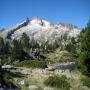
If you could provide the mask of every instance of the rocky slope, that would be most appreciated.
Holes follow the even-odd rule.
[[[1,36],[5,39],[9,40],[13,40],[14,38],[16,39],[20,39],[21,36],[24,31],[30,38],[30,40],[34,39],[39,43],[44,43],[48,41],[51,43],[52,43],[61,38],[62,36],[67,35],[68,39],[70,37],[77,37],[79,35],[80,31],[80,29],[70,24],[58,23],[60,24],[53,24],[48,21],[40,19],[36,17],[37,18],[33,18],[32,20],[27,19],[21,23],[11,27],[8,29],[7,29],[0,33],[0,37]]]

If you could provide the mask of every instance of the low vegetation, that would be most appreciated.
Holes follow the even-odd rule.
[[[58,48],[55,52],[47,54],[47,60],[48,64],[59,63],[64,63],[71,62],[75,62],[77,58],[77,57],[70,53],[66,51],[60,51]]]
[[[19,87],[13,83],[13,77],[9,72],[4,70],[2,73],[1,77],[0,78],[1,78],[0,81],[1,84],[4,89],[5,87],[5,90],[18,89],[19,89]]]
[[[21,67],[26,67],[31,68],[29,67],[34,68],[47,68],[46,62],[44,61],[32,60],[24,60],[26,61],[22,61],[15,65]]]
[[[83,84],[83,86],[86,86],[90,88],[90,78],[89,77],[85,77],[81,79],[81,80]]]
[[[51,76],[46,80],[45,80],[44,84],[47,86],[49,86],[62,89],[65,90],[70,90],[70,84],[68,82],[66,77],[64,76],[58,77],[60,76]]]

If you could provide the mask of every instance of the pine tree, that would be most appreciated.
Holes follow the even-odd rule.
[[[23,51],[22,47],[21,42],[18,41],[14,39],[13,42],[13,46],[11,52],[11,58],[12,62],[16,60],[22,60],[23,58],[23,54],[22,56]]]
[[[29,39],[30,41],[29,36],[28,37],[26,33],[23,33],[21,38],[21,42],[23,47],[25,51],[29,50],[30,46],[29,41]]]
[[[76,54],[76,46],[77,48],[76,42],[74,37],[72,37],[71,40],[72,41],[68,43],[65,48],[68,52],[75,54]]]
[[[72,44],[76,44],[75,38],[73,36],[71,39]]]
[[[80,56],[80,60],[78,62],[80,70],[84,73],[86,73],[90,74],[90,20],[89,23],[88,23],[86,28],[85,29],[85,34],[84,32],[83,36],[81,40],[81,44],[80,49],[81,49]]]
[[[5,54],[9,54],[10,52],[10,47],[8,42],[6,42],[5,45],[4,49],[5,53]]]
[[[0,55],[3,54],[4,54],[4,49],[5,45],[4,41],[2,37],[0,37]]]

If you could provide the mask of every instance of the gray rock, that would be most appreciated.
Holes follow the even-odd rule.
[[[35,90],[39,88],[38,86],[34,85],[30,85],[29,88],[29,90]]]

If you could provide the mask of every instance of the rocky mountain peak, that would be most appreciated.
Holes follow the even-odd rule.
[[[70,24],[58,23],[60,24],[54,24],[54,25],[50,22],[46,20],[41,19],[37,17],[32,18],[31,20],[27,18],[27,19],[20,23],[15,25],[16,26],[10,27],[12,28],[7,29],[0,33],[0,37],[1,36],[5,38],[9,38],[7,39],[12,40],[15,38],[16,39],[20,39],[20,36],[21,38],[23,32],[25,32],[30,38],[34,38],[35,40],[39,42],[43,42],[50,41],[51,43],[58,39],[62,36],[64,36],[64,34],[67,34],[67,37],[77,37],[80,33],[81,30],[77,28]]]
[[[31,25],[43,25],[43,23],[41,19],[37,17],[33,17],[30,22]]]
[[[30,22],[31,25],[40,26],[46,27],[50,27],[51,25],[51,23],[49,21],[41,19],[38,17],[33,17]]]

